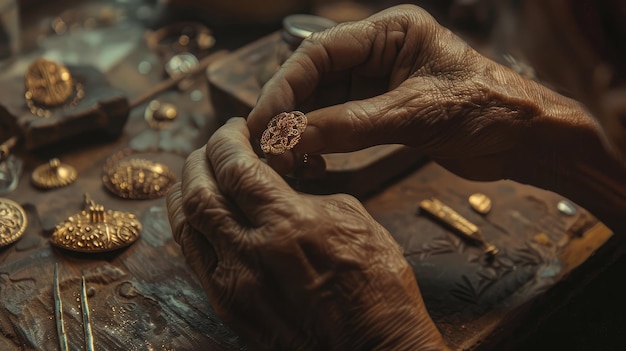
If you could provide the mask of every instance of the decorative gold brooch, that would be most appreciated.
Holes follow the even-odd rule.
[[[291,112],[284,112],[277,115],[271,119],[262,135],[260,143],[261,148],[264,153],[277,155],[282,154],[296,146],[301,139],[301,135],[307,127],[307,119],[305,114],[299,111],[293,111]]]
[[[125,150],[109,158],[105,164],[104,170],[103,181],[106,188],[114,194],[125,199],[153,199],[161,197],[167,194],[172,185],[176,182],[176,177],[166,165],[146,159],[138,158],[129,158],[133,151]]]
[[[63,222],[57,225],[50,239],[51,243],[56,246],[71,251],[93,253],[112,251],[128,246],[137,240],[142,229],[142,225],[133,214],[129,213],[109,210],[105,210],[104,206],[97,204],[86,193],[85,197],[86,209],[81,212],[71,216]]]
[[[0,198],[0,247],[8,245],[18,240],[24,233],[28,224],[28,220],[24,209],[18,204],[11,200],[4,198]]]
[[[33,171],[31,178],[32,184],[41,189],[52,189],[66,186],[72,184],[77,178],[78,174],[75,168],[69,165],[61,163],[58,158],[54,158],[47,163],[39,166]]]
[[[65,66],[59,63],[43,58],[39,58],[32,63],[25,72],[25,97],[29,110],[35,115],[42,117],[49,117],[53,113],[48,109],[64,105],[73,95],[74,97],[70,103],[71,106],[75,106],[84,96],[84,89],[82,84],[74,81],[69,69]]]

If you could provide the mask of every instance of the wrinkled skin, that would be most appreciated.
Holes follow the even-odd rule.
[[[279,175],[302,168],[302,153],[310,153],[308,167],[320,167],[319,154],[357,150],[376,144],[399,143],[415,147],[465,178],[488,180],[510,178],[562,192],[599,214],[609,223],[619,226],[626,211],[626,191],[618,187],[626,177],[623,168],[615,164],[602,146],[602,135],[593,119],[580,105],[512,72],[483,57],[417,7],[399,5],[362,21],[343,24],[307,39],[265,87],[247,122],[240,118],[232,119],[212,136],[206,147],[188,156],[181,181],[168,196],[169,214],[174,236],[200,280],[219,316],[255,348],[270,350],[440,350],[446,347],[427,313],[415,279],[397,244],[354,198],[344,195],[314,196],[295,193]],[[267,165],[254,154],[249,139],[259,139],[269,120],[278,113],[297,109],[306,110],[309,124],[296,148],[282,155],[268,155]]]
[[[271,350],[367,350],[380,349],[409,350],[438,350],[444,347],[440,336],[426,312],[412,271],[390,234],[370,216],[357,200],[348,195],[316,196],[298,194],[287,185],[281,177],[255,155],[249,142],[249,133],[244,119],[234,118],[211,137],[206,148],[191,153],[185,165],[182,181],[168,196],[168,205],[174,236],[201,282],[218,314],[226,323],[258,349]]]

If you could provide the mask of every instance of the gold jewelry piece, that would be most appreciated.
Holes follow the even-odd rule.
[[[58,247],[72,251],[92,253],[103,252],[115,250],[128,246],[137,240],[142,229],[142,225],[136,218],[135,214],[109,210],[105,210],[104,206],[97,204],[86,194],[85,199],[87,209],[70,217],[63,222],[57,225],[50,239],[52,244]]]
[[[178,116],[177,110],[173,104],[166,103],[162,103],[157,100],[152,100],[148,105],[144,113],[144,117],[147,123],[154,129],[165,129],[171,126]]]
[[[28,224],[28,220],[24,209],[18,204],[11,200],[4,198],[0,198],[0,247],[8,245],[18,240],[24,233]]]
[[[77,178],[77,172],[75,168],[69,165],[61,163],[58,158],[53,158],[48,163],[38,166],[33,172],[31,178],[32,184],[41,189],[52,189],[66,186],[72,184]]]
[[[434,199],[427,199],[420,202],[419,208],[452,229],[463,237],[478,243],[482,245],[484,249],[484,253],[490,257],[494,256],[500,251],[492,244],[487,242],[482,236],[478,227],[452,209],[438,200],[433,198]]]
[[[109,158],[105,164],[104,170],[103,181],[106,188],[114,194],[125,199],[153,199],[161,197],[167,194],[172,185],[176,182],[176,177],[166,165],[146,159],[136,158],[127,158],[133,151],[126,150]]]
[[[488,214],[492,208],[492,202],[490,198],[485,195],[481,193],[476,193],[471,195],[468,199],[468,201],[472,209],[478,213],[484,215]]]
[[[52,113],[49,108],[57,107],[64,104],[74,95],[73,99],[69,105],[74,107],[84,96],[84,86],[80,83],[75,83],[69,69],[65,66],[59,63],[42,58],[38,58],[27,69],[24,77],[25,81],[25,99],[30,112],[39,117],[50,117]]]
[[[267,128],[262,135],[260,145],[263,152],[269,154],[279,155],[293,148],[301,140],[301,135],[307,127],[307,119],[304,113],[297,111],[291,112],[284,112],[279,114],[272,118],[268,124]]]

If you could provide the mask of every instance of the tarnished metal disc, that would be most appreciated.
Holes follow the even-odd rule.
[[[54,158],[46,164],[38,166],[33,172],[31,178],[32,183],[37,187],[43,189],[52,189],[66,186],[73,183],[77,178],[78,174],[75,168],[69,165],[61,163],[58,158]]]
[[[53,245],[65,249],[78,252],[94,253],[112,251],[125,247],[136,241],[139,237],[142,229],[142,225],[133,214],[122,212],[109,210],[105,211],[103,206],[99,205],[94,205],[88,209],[70,217],[63,222],[57,225],[50,240]]]
[[[23,208],[18,204],[11,200],[4,198],[0,198],[0,247],[8,245],[18,240],[24,233],[28,224],[27,216]]]
[[[152,199],[161,197],[167,194],[172,185],[176,182],[176,177],[166,165],[146,159],[136,158],[130,158],[112,162],[108,162],[104,169],[103,182],[106,188],[114,194],[125,199]]]
[[[32,63],[25,72],[25,78],[26,98],[33,101],[38,104],[50,107],[58,106],[66,102],[73,92],[73,80],[70,72],[67,67],[59,63],[49,60],[43,58],[39,58]]]
[[[476,193],[471,195],[468,199],[470,206],[477,212],[484,215],[488,214],[492,208],[492,203],[491,199],[484,194],[480,193]]]

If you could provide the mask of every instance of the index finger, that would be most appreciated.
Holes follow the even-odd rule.
[[[234,202],[255,228],[276,220],[277,211],[287,210],[294,199],[298,197],[297,193],[272,169],[258,158],[249,141],[249,131],[243,118],[232,118],[215,132],[207,144],[206,153],[215,175],[216,182],[221,192]]]

